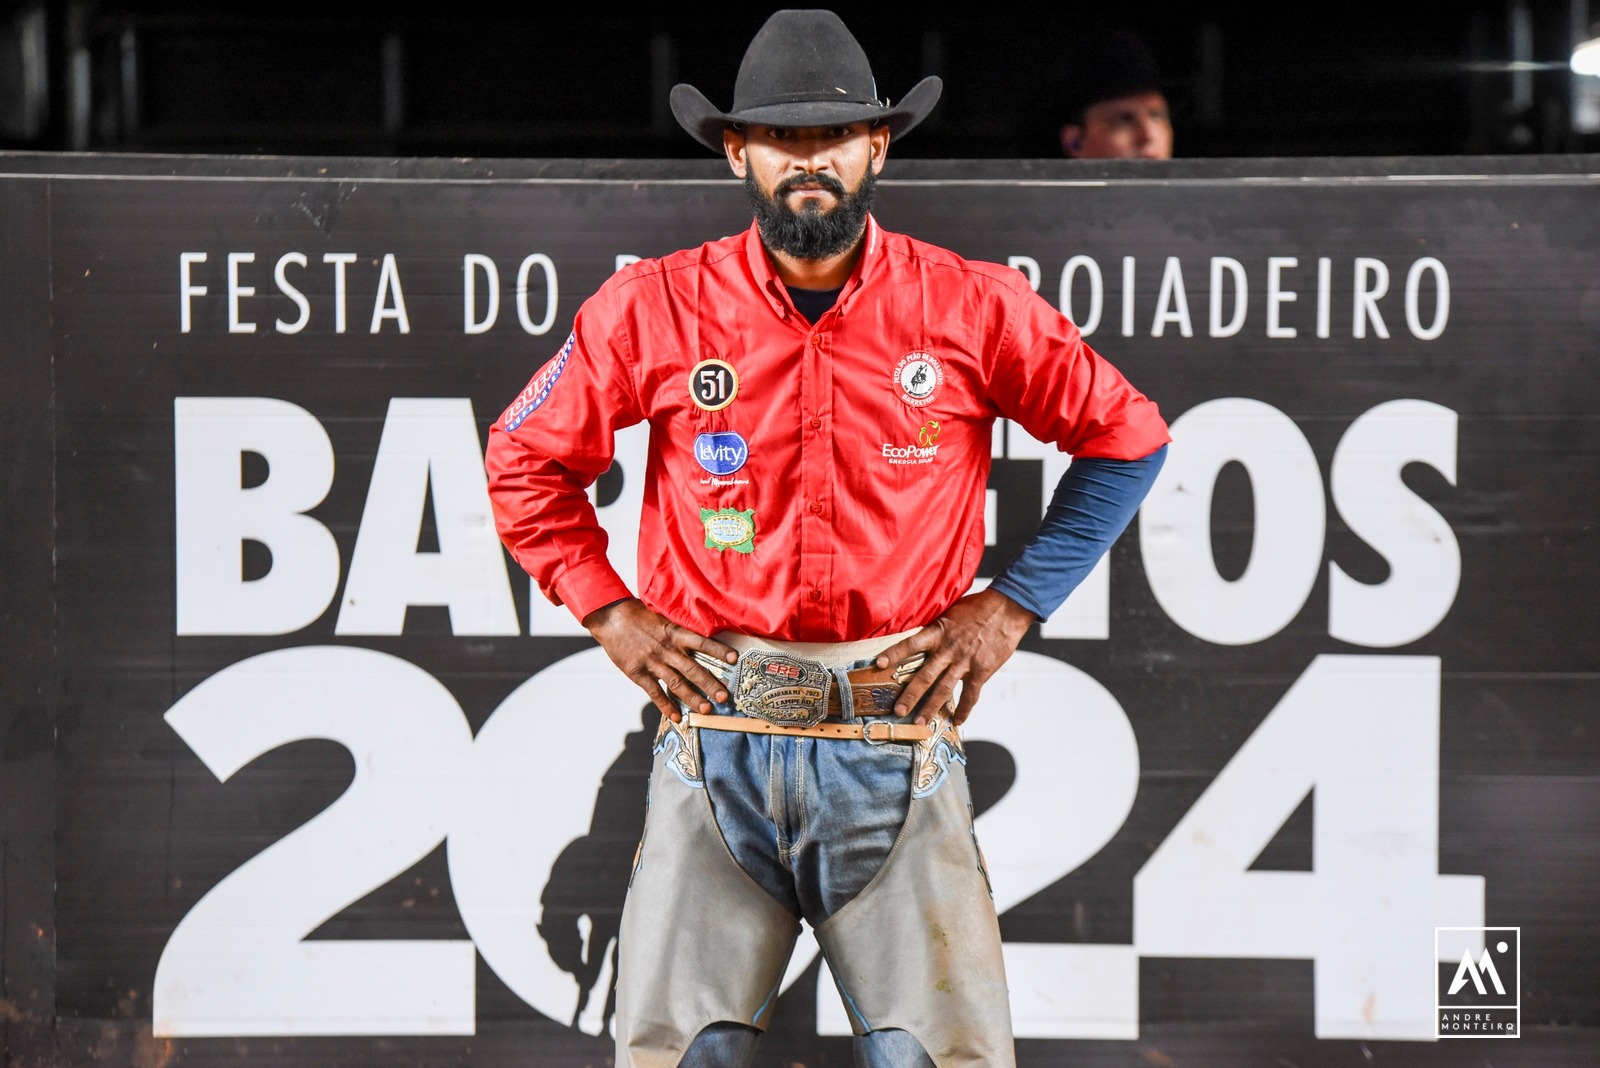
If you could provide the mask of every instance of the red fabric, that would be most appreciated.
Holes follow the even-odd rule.
[[[984,548],[984,508],[993,420],[1005,416],[1072,455],[1137,460],[1170,440],[1156,407],[1083,342],[1076,327],[1035,294],[1016,270],[978,262],[882,229],[869,219],[865,248],[835,307],[813,327],[792,307],[755,230],[619,270],[579,309],[570,347],[550,360],[491,430],[486,458],[492,504],[501,538],[546,594],[579,617],[631,594],[605,557],[606,541],[584,489],[612,462],[614,430],[648,419],[652,427],[639,542],[640,599],[656,611],[703,634],[723,629],[788,640],[853,641],[925,625],[967,592]],[[739,373],[736,398],[720,411],[703,411],[689,395],[690,370],[707,357],[725,360]],[[733,430],[748,443],[748,461],[719,486],[694,455],[697,434]],[[709,547],[702,510],[754,511],[753,551]],[[919,366],[910,353],[930,354],[943,382],[927,367],[911,393],[896,378],[897,366],[911,379]]]

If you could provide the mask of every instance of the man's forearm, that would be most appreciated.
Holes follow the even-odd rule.
[[[1161,469],[1168,448],[1164,446],[1139,460],[1075,459],[1059,484],[1038,530],[1022,551],[989,586],[1006,595],[1042,619],[1048,618],[1084,579],[1133,518]]]

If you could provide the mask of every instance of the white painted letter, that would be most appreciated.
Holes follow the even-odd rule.
[[[1134,337],[1135,258],[1131,256],[1123,256],[1122,297],[1122,337]]]
[[[1358,339],[1365,338],[1367,323],[1370,317],[1376,337],[1386,339],[1390,336],[1377,306],[1377,301],[1387,293],[1389,282],[1389,270],[1381,260],[1358,256],[1355,260],[1353,311],[1353,336]],[[1369,287],[1369,274],[1372,280]]]
[[[558,287],[557,272],[552,260],[544,253],[535,253],[525,258],[519,266],[516,287],[516,303],[519,320],[523,329],[531,335],[543,335],[551,329],[557,313]],[[546,278],[546,307],[544,319],[537,323],[532,320],[528,308],[528,282],[531,269],[536,265],[541,266]]]
[[[240,320],[239,298],[255,295],[255,287],[239,285],[238,264],[255,262],[255,253],[229,252],[227,260],[228,306],[228,328],[230,333],[254,333],[256,328],[255,323]]]
[[[401,334],[409,334],[410,328],[394,254],[386,252],[382,261],[377,295],[369,332],[375,334],[379,332],[381,321],[385,319],[397,320]],[[387,302],[392,298],[393,304]]]
[[[1422,340],[1434,340],[1441,336],[1448,322],[1450,303],[1450,292],[1448,275],[1441,261],[1432,257],[1424,257],[1417,260],[1408,271],[1405,296],[1405,311],[1408,328],[1415,337]],[[1421,324],[1419,310],[1419,294],[1420,278],[1423,271],[1430,271],[1434,274],[1437,291],[1434,319],[1430,327],[1424,328]]]
[[[221,397],[178,397],[174,399],[174,459],[176,522],[176,632],[180,635],[225,634],[285,635],[309,625],[320,616],[337,591],[340,563],[337,543],[324,525],[304,513],[322,503],[334,477],[334,451],[325,431],[313,414],[289,402],[267,398]],[[264,544],[272,555],[271,569],[263,578],[247,581],[243,577],[242,543],[248,539]],[[241,487],[241,456],[248,451],[262,455],[270,467],[264,483],[248,489]]]
[[[322,258],[323,263],[334,265],[335,332],[339,334],[346,332],[347,320],[347,288],[346,269],[347,265],[356,261],[358,257],[356,253],[325,253]]]
[[[180,333],[191,333],[192,318],[191,297],[207,295],[207,286],[192,284],[192,266],[197,263],[205,263],[208,254],[201,252],[182,252],[180,256]]]
[[[300,332],[308,323],[310,315],[309,302],[300,290],[287,280],[286,269],[288,264],[293,263],[303,268],[307,265],[307,259],[304,254],[297,252],[290,252],[283,255],[277,262],[274,273],[276,283],[280,291],[296,305],[299,311],[299,318],[291,323],[278,318],[275,323],[277,332],[291,334]]]
[[[1151,337],[1161,337],[1168,322],[1177,323],[1182,337],[1192,337],[1193,333],[1179,259],[1174,256],[1167,257],[1160,286],[1156,310],[1151,333]]]
[[[1351,530],[1382,555],[1390,566],[1389,578],[1370,586],[1352,579],[1335,563],[1330,563],[1329,632],[1335,639],[1373,647],[1396,647],[1424,637],[1440,623],[1453,604],[1460,585],[1460,548],[1447,521],[1403,484],[1401,473],[1407,463],[1424,462],[1440,471],[1453,486],[1456,480],[1457,415],[1454,411],[1424,400],[1404,399],[1381,404],[1362,415],[1347,430],[1336,449],[1331,470],[1331,490],[1337,510]]]
[[[497,320],[500,304],[500,282],[497,267],[491,258],[482,254],[468,253],[463,257],[464,301],[464,332],[470,335],[486,333]],[[485,275],[487,294],[487,306],[484,318],[480,321],[476,319],[476,276],[480,269]]]
[[[335,630],[336,634],[401,635],[408,605],[448,605],[454,635],[517,635],[519,630],[501,546],[490,513],[481,447],[470,400],[463,398],[394,398],[390,402]],[[425,501],[431,487],[439,551],[416,552]]]
[[[1280,313],[1282,304],[1297,300],[1297,293],[1281,289],[1281,271],[1285,268],[1293,269],[1299,264],[1296,257],[1268,257],[1267,307],[1267,326],[1266,333],[1269,338],[1282,339],[1291,339],[1296,337],[1298,331],[1293,327],[1280,326]]]
[[[1084,255],[1075,255],[1068,260],[1064,267],[1060,287],[1058,306],[1063,315],[1077,324],[1081,335],[1087,337],[1097,329],[1103,311],[1103,279],[1096,260]],[[1075,274],[1081,268],[1085,269],[1089,280],[1089,314],[1080,322],[1073,313],[1071,289]]]
[[[1221,398],[1196,406],[1172,424],[1173,448],[1140,514],[1140,540],[1147,577],[1156,598],[1168,615],[1191,635],[1219,644],[1244,645],[1270,638],[1296,617],[1315,583],[1322,560],[1325,525],[1323,488],[1318,464],[1309,444],[1291,419],[1266,403],[1242,398]],[[1234,581],[1225,580],[1216,569],[1210,538],[1212,496],[1217,475],[1228,462],[1241,463],[1249,473],[1254,503],[1254,528],[1250,558],[1244,574]]]
[[[1241,329],[1246,317],[1248,301],[1246,274],[1241,262],[1229,257],[1212,257],[1210,272],[1210,316],[1209,335],[1216,338],[1236,336]],[[1232,276],[1235,291],[1232,318],[1226,325],[1221,323],[1223,299],[1223,277],[1224,271]]]
[[[1318,257],[1316,324],[1316,336],[1320,339],[1330,338],[1331,286],[1331,259],[1327,257]]]
[[[1042,278],[1042,273],[1039,263],[1035,258],[1023,255],[1013,255],[1007,258],[1007,265],[1019,271],[1028,280],[1030,287],[1036,292],[1040,289]]]

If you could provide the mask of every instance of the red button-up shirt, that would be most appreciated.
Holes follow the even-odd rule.
[[[487,456],[491,500],[501,538],[545,594],[581,617],[631,593],[605,557],[606,540],[585,490],[612,462],[614,430],[648,419],[651,428],[639,540],[640,598],[655,611],[702,634],[725,630],[799,641],[855,641],[925,625],[968,591],[985,545],[984,510],[993,420],[1004,416],[1074,456],[1137,460],[1170,440],[1156,407],[1083,342],[1076,327],[1031,290],[1020,273],[885,231],[869,218],[862,255],[833,308],[813,325],[796,311],[766,254],[756,230],[624,268],[580,307],[572,336],[491,428]]]

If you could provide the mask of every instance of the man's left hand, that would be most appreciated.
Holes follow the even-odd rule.
[[[920,706],[916,723],[927,723],[932,713],[948,704],[959,681],[963,689],[951,721],[956,725],[963,723],[977,703],[983,685],[1009,659],[1037,616],[1003,594],[987,589],[960,599],[935,621],[884,651],[876,660],[880,669],[899,663],[920,652],[925,654],[924,664],[909,681],[895,706],[895,714],[901,716]]]

